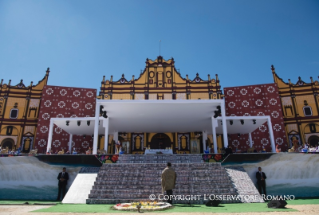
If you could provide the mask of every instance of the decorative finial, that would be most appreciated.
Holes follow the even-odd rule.
[[[31,81],[30,86],[31,88],[33,85],[33,81]]]
[[[50,68],[48,67],[46,71],[47,76],[50,72]]]
[[[124,78],[124,74],[122,74],[122,78]]]
[[[105,82],[105,76],[103,76],[103,82]]]
[[[110,82],[114,81],[113,80],[113,75],[111,75]]]
[[[299,75],[298,80],[301,80],[301,77]]]
[[[10,78],[8,85],[9,87],[11,84],[11,80]]]
[[[189,80],[188,75],[186,75],[186,79]]]
[[[200,76],[198,75],[200,74],[196,73],[196,77]]]
[[[313,83],[313,79],[314,78],[310,77],[311,83]]]
[[[208,74],[208,81],[210,81],[210,74]]]
[[[134,81],[134,77],[136,76],[132,75],[132,81]]]
[[[290,85],[291,84],[292,84],[290,79],[288,79]]]
[[[3,83],[3,79],[1,79],[1,84],[0,85],[4,84]]]
[[[216,82],[218,79],[218,74],[215,74],[216,78]]]
[[[271,69],[273,73],[275,73],[275,69],[274,65],[271,65]]]

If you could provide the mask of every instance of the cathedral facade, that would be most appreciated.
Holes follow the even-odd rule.
[[[145,68],[136,79],[134,75],[129,78],[124,75],[118,80],[113,80],[112,76],[107,80],[104,75],[98,94],[95,89],[54,86],[47,85],[49,73],[49,68],[44,78],[36,85],[25,86],[22,80],[18,85],[12,86],[10,82],[6,85],[1,80],[0,91],[0,141],[1,147],[15,150],[19,148],[24,152],[28,152],[32,149],[38,149],[38,153],[45,153],[47,144],[51,118],[64,118],[93,117],[95,113],[96,98],[103,101],[114,100],[203,100],[224,99],[226,116],[270,116],[275,144],[280,146],[282,151],[286,151],[294,144],[301,145],[305,143],[316,146],[319,141],[318,90],[318,82],[311,78],[309,83],[304,83],[300,77],[296,84],[286,83],[278,77],[272,65],[272,72],[275,83],[236,87],[221,88],[220,81],[218,75],[202,77],[197,73],[195,77],[182,77],[175,67],[174,58],[165,60],[161,55],[154,60],[146,59]],[[98,135],[98,149],[106,151],[111,154],[115,153],[115,140],[120,140],[124,153],[143,154],[146,148],[158,149],[171,148],[176,153],[186,154],[191,153],[203,153],[206,146],[213,148],[213,135],[205,135],[200,131],[187,132],[147,133],[143,131],[132,133],[120,130],[116,138],[111,134],[107,137],[109,145],[104,150],[105,135]],[[71,135],[54,124],[53,130],[52,145],[53,152],[62,150],[66,151],[71,148],[82,154],[93,146],[93,135]],[[228,144],[223,143],[222,134],[217,135],[217,150],[220,154],[223,147],[228,145],[239,152],[246,152],[250,147],[248,133],[228,135]],[[266,123],[251,133],[255,151],[271,151],[270,141]],[[158,114],[154,109],[154,115]]]

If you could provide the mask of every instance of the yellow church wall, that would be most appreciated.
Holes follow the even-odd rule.
[[[10,98],[10,96],[7,100],[6,110],[5,113],[4,117],[6,118],[10,118],[10,113],[12,109],[18,109],[18,115],[17,119],[21,119],[23,117],[25,110],[26,103],[26,99],[22,98]],[[17,106],[16,108],[14,107],[17,102]]]
[[[112,100],[130,100],[131,99],[131,95],[129,94],[112,94]]]
[[[305,116],[303,108],[305,107],[304,102],[306,100],[308,104],[307,106],[310,106],[312,111],[312,115],[315,116],[319,115],[316,107],[315,100],[313,95],[307,95],[305,96],[296,96],[296,107],[298,107],[298,112],[300,116]]]
[[[312,133],[310,127],[309,123],[304,123],[306,124],[302,124],[302,126],[305,134],[306,133]],[[310,123],[315,125],[316,132],[317,131],[319,134],[319,123],[317,122],[312,123]]]
[[[190,95],[190,99],[194,100],[203,99],[209,99],[209,94],[207,93],[191,93]]]
[[[307,142],[307,138],[313,134],[310,130],[309,124],[319,124],[319,115],[317,106],[318,102],[318,96],[319,88],[318,81],[314,81],[310,77],[310,83],[307,83],[302,80],[301,77],[298,77],[298,81],[293,83],[289,78],[287,84],[280,78],[278,76],[275,71],[275,68],[272,66],[271,68],[274,79],[274,81],[277,85],[282,104],[283,111],[284,115],[285,129],[288,143],[289,143],[289,139],[288,135],[291,134],[300,135],[302,145]],[[306,107],[310,107],[312,114],[309,116],[305,116],[304,109]],[[319,134],[319,129],[316,125],[316,129]],[[305,100],[307,101],[307,105],[305,105]]]
[[[25,85],[22,80],[16,85],[12,85],[11,81],[4,83],[1,80],[0,87],[0,118],[2,118],[0,121],[0,133],[1,137],[6,137],[14,139],[17,148],[21,145],[22,137],[25,136],[29,136],[35,139],[38,114],[39,110],[40,102],[40,98],[42,97],[42,93],[43,87],[47,84],[49,73],[50,72],[48,67],[46,74],[42,80],[41,80],[34,86],[32,81],[29,85]],[[18,109],[18,113],[17,118],[10,118],[10,114],[12,109]],[[11,135],[7,135],[7,126],[13,126],[13,130]],[[14,105],[17,104],[17,107]]]

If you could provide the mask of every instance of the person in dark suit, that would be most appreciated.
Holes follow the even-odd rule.
[[[63,199],[66,193],[66,190],[67,182],[69,178],[69,176],[67,172],[66,173],[66,168],[64,167],[62,172],[60,172],[57,178],[59,180],[58,185],[58,192],[57,201],[60,201],[61,193],[62,195],[62,199]]]
[[[264,196],[268,195],[266,193],[266,181],[265,183],[266,178],[267,178],[265,173],[263,171],[262,173],[262,168],[260,167],[258,167],[258,172],[256,172],[257,185],[259,193],[262,194],[266,195]],[[262,192],[263,190],[263,194]]]
[[[229,144],[228,146],[225,150],[225,156],[226,156],[233,153],[232,150],[232,149]]]

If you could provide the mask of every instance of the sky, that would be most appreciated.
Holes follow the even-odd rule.
[[[136,79],[145,67],[146,58],[155,60],[160,53],[165,59],[174,58],[176,67],[184,78],[188,74],[190,79],[195,78],[197,72],[204,81],[209,73],[213,77],[218,74],[221,86],[226,87],[273,83],[273,78],[270,68],[273,63],[279,76],[287,83],[289,78],[295,84],[299,76],[308,84],[311,76],[318,81],[319,69],[319,1],[314,0],[153,0],[7,0],[0,0],[0,78],[7,84],[10,78],[14,86],[22,79],[26,86],[32,81],[36,84],[44,77],[46,69],[50,66],[49,85],[92,88],[99,90],[104,74],[108,80],[112,74],[114,80],[118,80],[123,73],[129,81],[134,74]],[[161,39],[161,54],[159,49]]]

